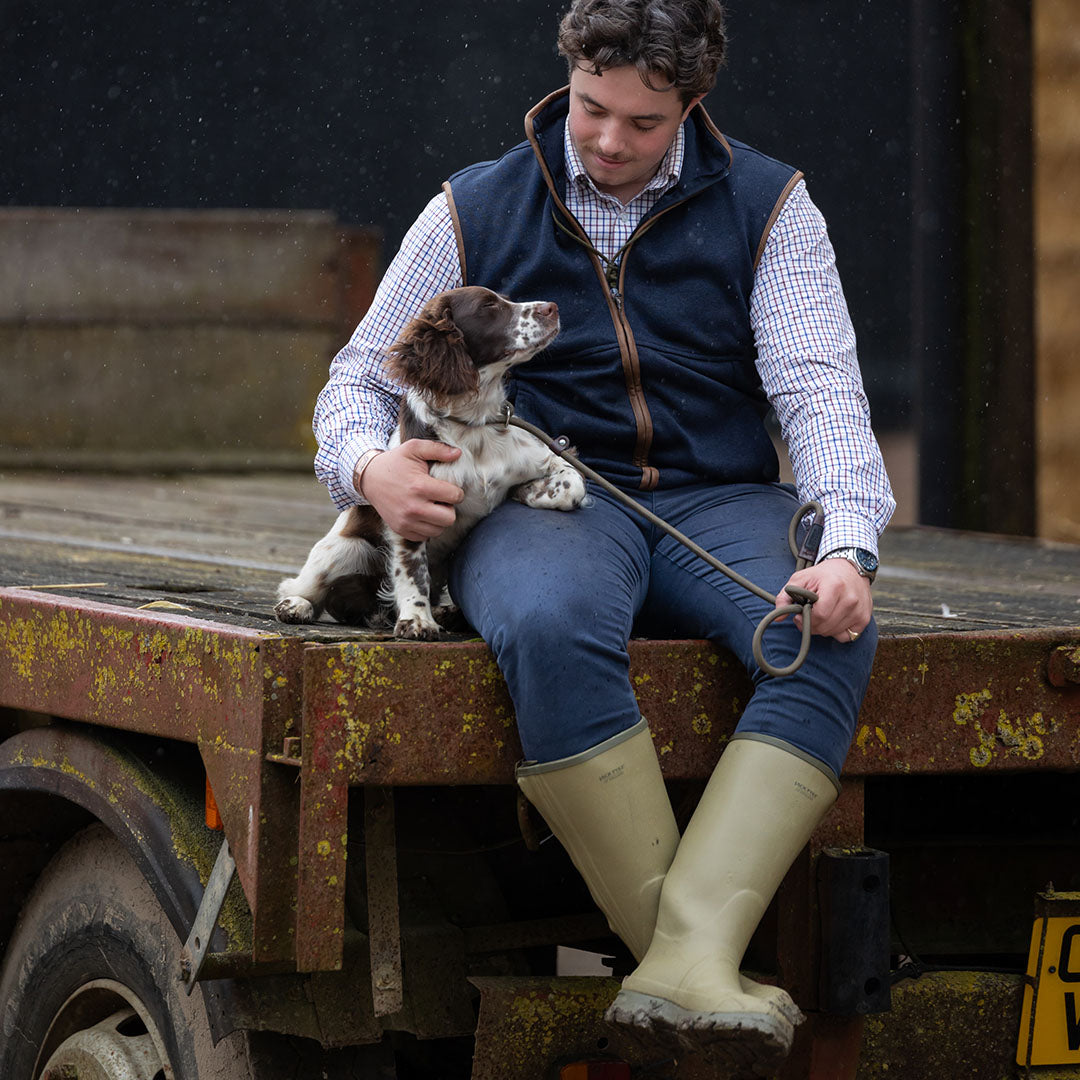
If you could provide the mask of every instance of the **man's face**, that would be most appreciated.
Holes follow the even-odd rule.
[[[604,70],[599,76],[575,67],[570,78],[570,131],[576,149],[589,174],[599,189],[627,202],[640,192],[655,174],[680,125],[700,97],[696,97],[685,108],[676,90],[657,91],[646,86],[634,66],[623,66]]]

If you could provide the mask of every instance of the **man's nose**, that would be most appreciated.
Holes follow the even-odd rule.
[[[614,122],[608,122],[601,127],[598,142],[598,147],[604,155],[616,156],[625,143],[619,125]]]

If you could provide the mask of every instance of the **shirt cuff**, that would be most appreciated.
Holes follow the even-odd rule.
[[[827,554],[838,549],[852,547],[864,549],[877,556],[878,552],[878,538],[876,530],[871,521],[860,514],[848,511],[826,512],[824,528],[817,561],[820,562]]]
[[[375,455],[386,450],[385,446],[375,444],[365,439],[356,439],[347,444],[340,453],[338,479],[341,486],[359,505],[368,505],[368,501],[357,489],[354,482],[358,468],[361,472]]]

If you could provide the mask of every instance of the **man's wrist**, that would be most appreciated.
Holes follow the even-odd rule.
[[[358,460],[354,468],[353,481],[354,488],[358,495],[364,498],[363,485],[363,479],[365,471],[375,457],[385,451],[376,448],[365,451]]]
[[[842,558],[849,562],[863,578],[873,585],[879,566],[878,558],[874,553],[866,549],[857,547],[841,547],[828,552],[821,558],[821,562],[831,559]]]

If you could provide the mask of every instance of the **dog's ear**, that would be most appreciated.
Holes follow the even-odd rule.
[[[466,348],[461,331],[453,321],[449,296],[440,295],[432,301],[407,325],[398,339],[390,349],[387,370],[390,375],[402,384],[426,390],[441,397],[461,395],[478,389],[477,371]]]

